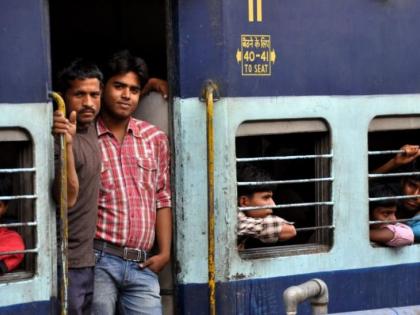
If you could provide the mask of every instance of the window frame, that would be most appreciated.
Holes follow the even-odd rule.
[[[320,133],[318,143],[314,143],[314,155],[330,155],[330,158],[314,158],[315,166],[314,178],[321,178],[332,177],[332,161],[333,153],[331,142],[331,131],[326,121],[320,118],[318,119],[288,119],[266,120],[262,121],[256,120],[248,120],[241,123],[238,127],[235,136],[235,151],[236,169],[240,163],[237,154],[238,153],[237,142],[238,138],[250,136],[284,136],[308,133]],[[329,252],[332,248],[334,244],[334,227],[333,223],[334,207],[332,197],[332,181],[321,181],[315,184],[315,202],[322,200],[328,200],[332,205],[318,205],[312,206],[315,212],[315,230],[314,234],[316,238],[314,242],[289,245],[283,245],[253,248],[238,250],[239,256],[243,259],[253,259],[300,255]],[[321,226],[328,226],[331,228],[325,229],[316,229]],[[299,233],[299,228],[297,228],[297,233]],[[237,200],[238,196],[235,194]]]
[[[367,154],[368,158],[367,161],[369,166],[371,156],[380,155],[390,156],[389,159],[396,155],[401,148],[395,148],[391,150],[371,150],[371,144],[369,140],[370,133],[377,132],[385,132],[387,133],[395,131],[411,131],[420,130],[420,115],[414,115],[379,115],[372,118],[368,127],[368,150]],[[393,169],[386,174],[371,173],[368,166],[368,172],[367,176],[368,184],[369,189],[371,185],[371,179],[378,178],[400,178],[404,175],[396,176],[395,174],[401,173]],[[368,239],[371,247],[376,249],[383,248],[393,249],[393,247],[382,244],[376,243]],[[369,193],[368,200],[368,228],[370,231],[370,225],[377,223],[377,221],[372,221],[369,214],[370,204],[372,198]],[[388,199],[403,199],[406,195],[399,194]],[[411,219],[397,219],[397,222],[405,223]],[[420,242],[415,242],[409,246],[413,246],[420,245]],[[393,153],[386,153],[391,152]]]
[[[11,167],[0,167],[0,173],[7,174],[11,174],[12,178],[13,193],[8,200],[12,201],[7,212],[13,212],[18,221],[16,222],[2,224],[2,226],[17,231],[24,241],[25,245],[25,249],[21,251],[15,251],[24,254],[23,261],[19,264],[19,268],[4,274],[0,278],[0,283],[14,282],[33,278],[37,272],[37,257],[38,253],[37,238],[37,213],[36,202],[37,196],[35,190],[35,184],[36,172],[34,160],[34,143],[27,132],[19,128],[0,128],[0,146],[5,143],[15,149],[13,153],[14,158],[14,165]],[[30,211],[28,211],[28,205],[30,205]]]

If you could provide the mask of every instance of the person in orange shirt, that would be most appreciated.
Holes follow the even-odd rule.
[[[0,227],[0,275],[2,275],[15,269],[16,269],[23,259],[25,255],[21,254],[3,254],[1,253],[16,251],[20,251],[25,249],[25,246],[22,237],[15,231],[9,229],[5,227]],[[13,193],[11,187],[12,187],[10,178],[0,176],[0,196],[9,196]],[[0,200],[0,220],[7,211],[8,205],[8,201],[4,200]]]

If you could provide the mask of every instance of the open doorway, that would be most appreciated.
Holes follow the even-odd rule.
[[[94,0],[81,0],[63,1],[51,0],[49,4],[50,16],[51,46],[51,56],[53,79],[57,72],[75,58],[79,57],[86,58],[97,63],[102,63],[111,53],[124,49],[128,49],[135,55],[142,57],[148,65],[151,77],[167,78],[167,58],[166,5],[165,0],[146,1],[128,0],[112,0],[108,1]]]
[[[169,40],[168,31],[170,25],[168,16],[169,8],[169,2],[164,0],[147,1],[129,0],[78,0],[66,1],[50,0],[49,5],[51,44],[51,64],[53,83],[53,90],[58,72],[76,58],[84,58],[101,65],[113,53],[127,48],[134,55],[142,57],[148,65],[150,77],[156,77],[168,80],[168,45]],[[160,275],[161,292],[164,314],[173,314],[173,286],[171,266],[167,266]],[[168,131],[152,119],[142,118],[160,127],[164,131]]]

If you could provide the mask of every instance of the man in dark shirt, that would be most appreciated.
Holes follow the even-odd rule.
[[[69,269],[68,310],[69,314],[91,314],[93,291],[95,258],[93,250],[93,242],[95,233],[97,217],[97,204],[99,191],[101,159],[94,120],[100,108],[100,101],[102,86],[102,73],[95,65],[87,63],[82,60],[76,60],[61,72],[59,76],[60,91],[65,101],[68,119],[57,110],[54,114],[53,134],[65,134],[67,142],[67,151],[68,161],[67,165],[68,177],[68,262]],[[59,169],[58,158],[56,158],[56,169]],[[59,180],[58,175],[55,182]]]

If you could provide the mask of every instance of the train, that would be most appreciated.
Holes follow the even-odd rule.
[[[166,79],[171,87],[168,105],[155,117],[144,117],[157,123],[165,116],[171,146],[174,230],[172,261],[161,276],[161,293],[165,314],[286,314],[282,293],[290,287],[317,278],[325,282],[329,291],[328,312],[333,313],[405,308],[418,309],[420,304],[420,243],[396,249],[376,245],[369,242],[369,188],[372,169],[387,159],[406,143],[416,143],[420,133],[420,38],[417,33],[420,28],[420,2],[413,0],[273,0],[160,0],[154,1],[112,0],[107,1],[1,0],[0,8],[0,172],[12,174],[15,191],[9,217],[0,226],[17,230],[25,240],[25,259],[16,271],[0,276],[0,314],[55,314],[60,312],[59,272],[57,242],[56,207],[51,195],[51,185],[54,174],[53,139],[51,132],[53,105],[50,97],[56,72],[73,57],[86,57],[98,62],[116,50],[128,49],[146,59],[152,76]],[[245,162],[268,169],[276,181],[276,214],[295,222],[297,237],[293,240],[268,246],[257,245],[241,250],[237,244],[237,168]],[[299,314],[311,314],[310,304],[306,302],[299,306]]]

